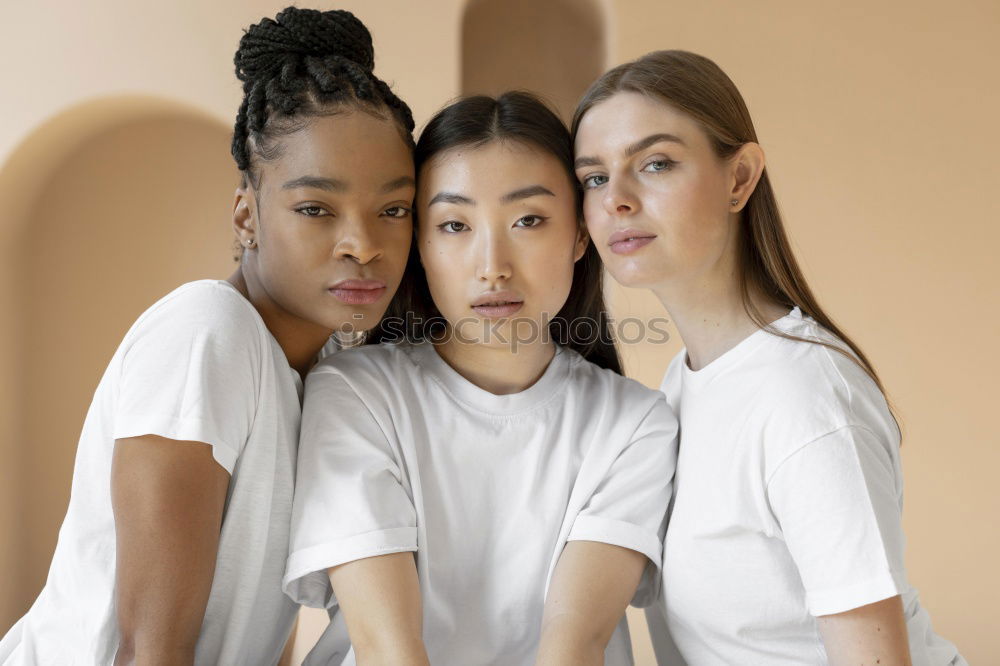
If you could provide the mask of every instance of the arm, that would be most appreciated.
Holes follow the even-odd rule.
[[[899,506],[898,467],[892,453],[895,442],[888,442],[863,425],[844,426],[803,446],[786,458],[771,477],[767,493],[806,592],[807,608],[814,615],[831,664],[836,666],[866,664],[889,666],[910,664],[907,630],[899,594],[905,589],[902,531]]]
[[[116,440],[110,480],[117,541],[116,585],[116,609],[121,639],[114,665],[192,664],[213,578],[223,510],[230,475],[214,460],[210,446],[199,442],[183,442],[150,435]]]
[[[551,582],[544,610],[541,639],[536,664],[546,666],[570,665],[577,666],[603,664],[606,646],[635,593],[647,561],[646,556],[633,550],[603,543],[587,541],[572,541],[567,544],[560,557]]]
[[[849,611],[817,617],[819,628],[831,665],[836,666],[870,665],[889,666],[910,666],[911,662],[908,644],[907,630],[900,596],[895,596],[888,599],[870,604]]]
[[[360,666],[425,666],[429,663],[422,639],[422,612],[419,586],[413,553],[401,552],[353,561],[328,569],[329,578],[344,615],[353,648]]]

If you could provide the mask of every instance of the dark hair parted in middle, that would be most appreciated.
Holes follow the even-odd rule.
[[[541,101],[531,93],[512,91],[495,98],[487,96],[473,96],[456,101],[433,117],[421,134],[415,150],[415,163],[419,179],[422,167],[441,153],[459,147],[479,147],[495,142],[518,143],[554,156],[562,166],[574,192],[578,226],[585,232],[582,221],[580,191],[575,179],[571,136],[564,123]],[[595,247],[589,243],[581,259],[575,263],[571,289],[565,304],[548,325],[552,340],[579,353],[589,361],[620,374],[622,370],[603,296],[603,266]],[[443,320],[433,303],[415,242],[412,250],[401,290],[407,295],[403,300],[419,323],[407,332],[415,339],[433,338],[436,326],[443,326]],[[415,223],[420,224],[418,213]]]

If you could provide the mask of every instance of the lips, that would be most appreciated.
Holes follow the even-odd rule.
[[[474,300],[471,306],[473,310],[482,316],[489,318],[499,318],[511,316],[523,307],[523,299],[515,293],[510,291],[495,291],[482,294]]]
[[[342,302],[349,305],[366,305],[375,303],[382,298],[386,291],[386,286],[384,282],[376,280],[347,279],[339,282],[328,288],[328,292]]]
[[[628,254],[634,252],[650,243],[657,237],[656,234],[635,229],[631,228],[614,232],[608,239],[608,245],[613,253],[620,254]]]

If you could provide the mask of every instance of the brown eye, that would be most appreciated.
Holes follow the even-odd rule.
[[[536,215],[528,215],[518,219],[513,226],[523,228],[534,228],[541,224],[546,218]]]
[[[325,212],[322,208],[315,206],[307,206],[296,209],[296,211],[308,217],[317,217],[321,215]]]
[[[457,233],[466,230],[468,227],[464,223],[456,221],[449,221],[438,225],[437,228],[443,232],[448,233]]]
[[[410,209],[402,206],[394,206],[386,209],[384,212],[387,216],[394,218],[403,218],[407,216],[411,213]]]

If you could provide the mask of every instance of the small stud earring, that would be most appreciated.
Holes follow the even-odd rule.
[[[253,247],[255,243],[255,239],[251,238],[246,241],[247,248],[248,247]]]
[[[733,199],[730,203],[731,206],[736,206],[739,202],[739,200],[737,199]]]

